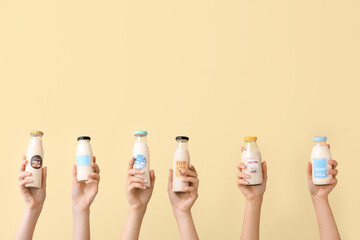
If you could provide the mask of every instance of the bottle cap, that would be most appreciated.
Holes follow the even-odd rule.
[[[43,132],[41,131],[31,131],[30,134],[32,136],[43,136]]]
[[[189,141],[189,137],[185,136],[177,136],[176,139],[176,141],[182,140]]]
[[[91,140],[91,137],[87,136],[81,136],[77,138],[77,141],[82,140]]]
[[[327,139],[327,137],[325,136],[317,136],[312,139],[315,141],[326,141]]]
[[[135,137],[137,135],[145,135],[146,136],[148,134],[147,131],[135,131],[134,133]]]
[[[244,137],[244,141],[252,141],[257,140],[257,137],[255,136],[246,136],[248,137]]]

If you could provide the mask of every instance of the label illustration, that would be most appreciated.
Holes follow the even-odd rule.
[[[259,160],[257,159],[248,159],[248,164],[247,168],[248,168],[250,173],[257,173],[257,171],[259,167]]]
[[[42,165],[42,157],[39,155],[35,155],[31,158],[30,163],[30,165],[35,169],[40,169]]]
[[[90,156],[88,155],[81,155],[76,157],[77,161],[77,166],[90,166]]]
[[[185,177],[186,175],[182,173],[182,171],[187,169],[187,161],[176,161],[176,165],[175,174],[176,177]]]
[[[313,163],[314,163],[313,167],[314,175],[315,178],[326,178],[328,176],[327,173],[327,159],[325,158],[316,158],[318,159],[313,159]]]
[[[134,168],[137,169],[143,169],[146,165],[146,157],[143,155],[139,155],[141,154],[135,156]]]

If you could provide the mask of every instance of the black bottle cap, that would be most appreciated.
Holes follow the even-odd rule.
[[[183,140],[189,141],[189,137],[185,136],[177,136],[176,139],[176,141]]]
[[[77,141],[82,140],[90,140],[92,139],[88,136],[81,136],[77,138]]]

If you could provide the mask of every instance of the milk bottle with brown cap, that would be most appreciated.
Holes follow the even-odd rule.
[[[311,155],[312,165],[312,169],[313,183],[316,185],[324,185],[328,184],[328,181],[334,176],[326,174],[328,173],[326,172],[332,168],[328,161],[331,160],[331,152],[326,143],[327,137],[323,136],[317,136],[319,137],[314,137],[314,144]]]
[[[149,150],[146,137],[148,133],[145,131],[136,131],[135,133],[134,131],[135,138],[135,142],[133,150],[133,157],[135,160],[133,168],[143,170],[145,174],[139,175],[135,175],[135,176],[144,178],[147,182],[143,185],[150,188],[150,175],[149,171],[150,167],[150,157]]]
[[[182,192],[184,188],[189,187],[189,182],[185,182],[181,181],[187,176],[185,175],[184,175],[182,171],[187,170],[190,163],[190,157],[188,149],[188,144],[189,138],[185,136],[178,136],[176,137],[177,145],[174,156],[173,165],[173,192]]]
[[[29,133],[31,137],[26,156],[28,163],[27,163],[25,171],[32,173],[32,175],[25,178],[27,179],[31,179],[34,181],[33,182],[26,184],[25,187],[28,187],[41,188],[42,177],[43,159],[44,152],[43,151],[42,140],[43,132],[39,131],[33,131]]]
[[[88,176],[89,174],[94,172],[94,170],[91,164],[93,161],[93,154],[92,149],[90,143],[91,138],[88,136],[81,136],[77,138],[78,143],[76,155],[77,173],[77,180],[80,182],[89,180]]]
[[[246,168],[242,170],[242,171],[250,176],[250,178],[246,179],[244,179],[250,183],[246,185],[258,185],[263,183],[263,175],[262,168],[261,155],[258,147],[256,142],[257,138],[258,137],[245,137],[244,139],[245,143],[244,148],[242,154],[242,161],[246,166]]]

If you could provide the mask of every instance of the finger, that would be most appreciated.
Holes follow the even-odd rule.
[[[100,174],[100,169],[97,163],[93,162],[95,163],[91,163],[92,168],[93,166],[94,172],[95,173]]]
[[[96,184],[100,183],[98,182],[100,181],[91,179],[86,181],[85,182],[86,185],[94,183]]]
[[[26,184],[31,183],[34,181],[31,179],[25,179],[19,182],[20,187],[25,187]]]
[[[244,147],[242,145],[241,150],[242,153],[244,151]]]
[[[312,165],[309,161],[307,167],[307,178],[309,181],[312,180]]]
[[[237,184],[240,185],[245,185],[249,184],[249,182],[243,179],[238,179]]]
[[[189,169],[187,170],[182,170],[181,172],[187,176],[195,177],[195,178],[199,175],[194,171]]]
[[[184,188],[183,188],[182,192],[190,193],[191,192],[195,191],[195,187],[186,187]]]
[[[191,183],[195,185],[197,185],[199,181],[199,179],[192,177],[187,177],[183,179],[182,178],[182,182],[187,182]]]
[[[93,163],[96,163],[96,156],[93,156]]]
[[[25,177],[30,176],[33,174],[29,172],[21,172],[18,176],[18,180],[21,181],[25,178]]]
[[[91,181],[92,180],[100,181],[100,175],[96,173],[90,173],[89,175],[88,173],[88,177]]]
[[[47,167],[44,167],[42,170],[42,179],[41,188],[45,188],[46,190],[47,175]]]
[[[333,169],[337,167],[338,166],[338,162],[335,160],[329,160],[328,162],[332,167]]]
[[[137,177],[133,176],[134,177],[130,177],[128,180],[129,185],[130,184],[135,183],[139,183],[143,184],[148,182],[147,180],[141,177]]]
[[[242,162],[240,162],[237,166],[237,168],[241,171],[246,168],[246,165]]]
[[[168,189],[169,191],[172,190],[173,178],[173,170],[171,169],[169,169],[168,185]]]
[[[237,178],[247,179],[251,177],[249,175],[242,172],[238,172],[237,176],[239,177]]]
[[[197,172],[195,168],[192,164],[189,164],[189,169],[195,172],[196,174]]]
[[[128,166],[128,170],[132,169],[135,161],[135,158],[132,158],[129,162]]]
[[[263,174],[263,178],[266,183],[268,175],[267,172],[267,164],[265,160],[262,164]]]
[[[150,188],[152,188],[153,190],[155,183],[155,179],[156,179],[154,170],[151,170],[150,173],[150,185],[151,183]]]
[[[19,171],[21,172],[25,171],[26,165],[28,162],[29,161],[27,161],[25,156],[23,156],[23,161],[21,162]]]
[[[129,176],[138,175],[142,175],[146,172],[145,171],[138,169],[131,169],[129,170],[128,171],[128,178]]]
[[[327,144],[327,145],[330,151],[330,144]]]
[[[140,183],[133,183],[129,185],[128,190],[130,191],[134,189],[147,189],[147,187]]]
[[[338,173],[338,170],[336,169],[331,169],[327,171],[328,176],[329,175],[333,175],[333,177],[336,177]]]
[[[329,180],[328,183],[329,184],[333,185],[337,185],[338,181],[337,178],[333,178]]]

